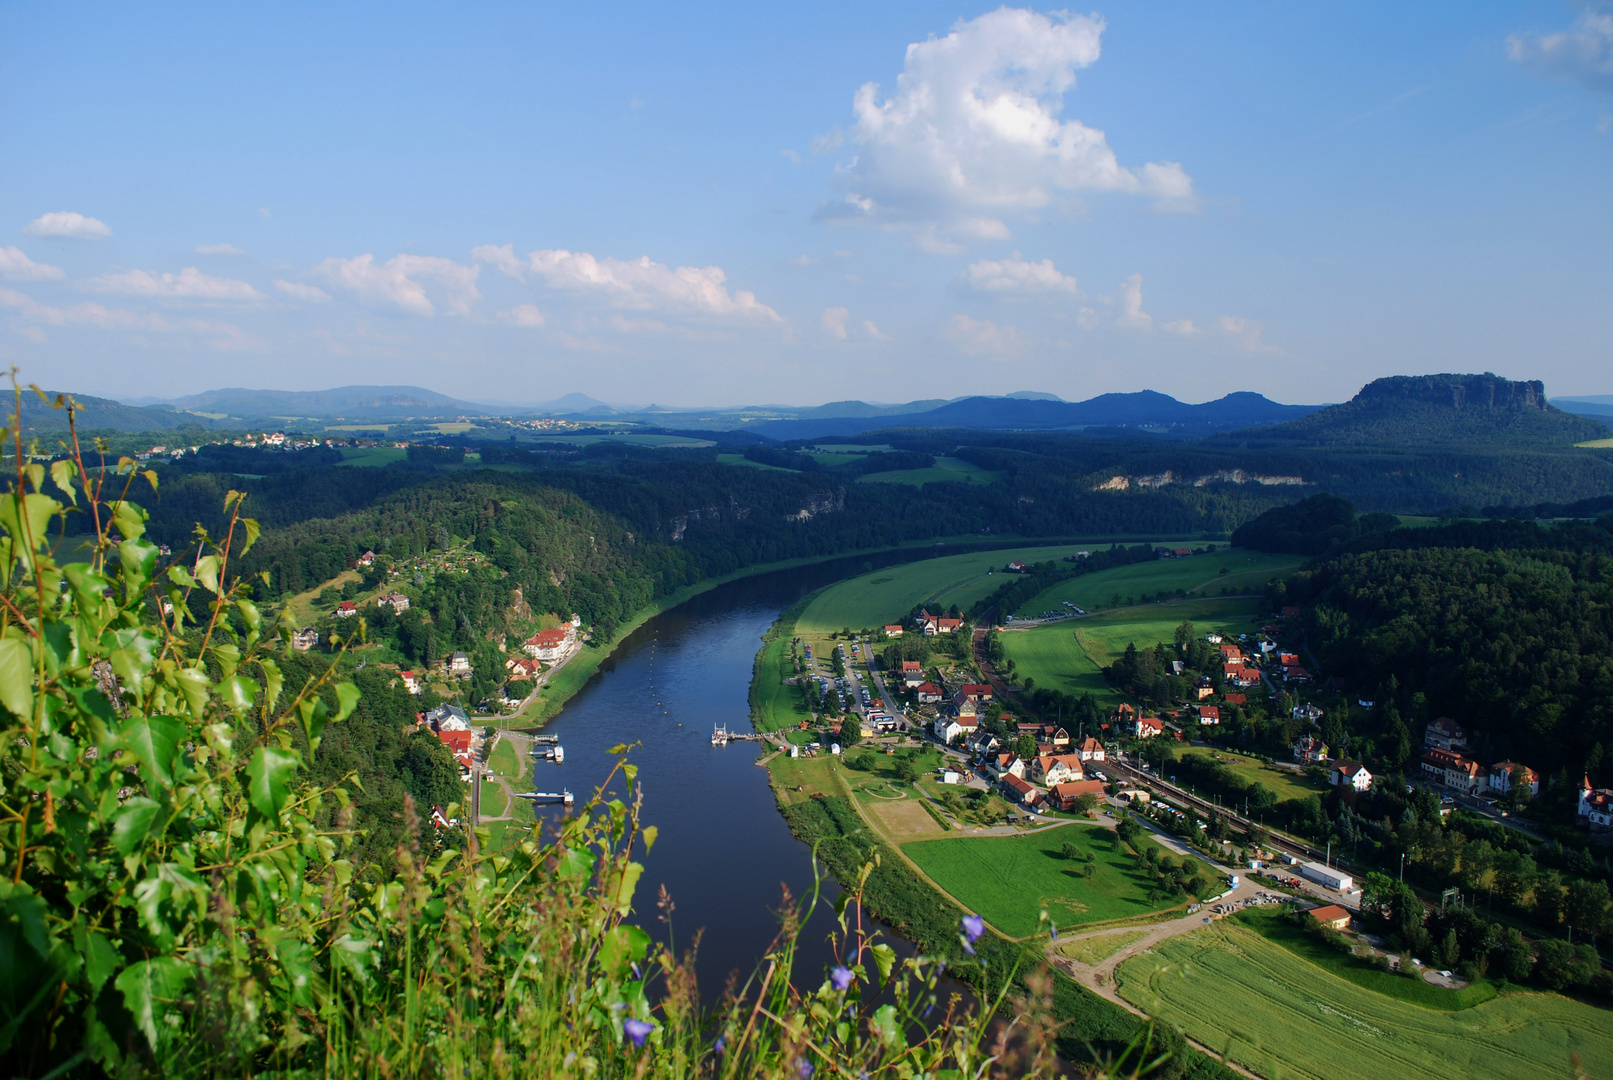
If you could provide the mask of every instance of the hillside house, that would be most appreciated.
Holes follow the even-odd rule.
[[[1209,644],[1218,645],[1222,643],[1224,639],[1222,635],[1214,632],[1210,632],[1205,635],[1205,639]]]
[[[1230,643],[1221,643],[1220,650],[1223,663],[1229,663],[1241,665],[1244,661],[1244,656],[1241,649],[1238,645]]]
[[[1284,619],[1298,619],[1300,616],[1300,608],[1295,605],[1286,605],[1282,607],[1280,617]]]
[[[367,550],[357,559],[357,565],[361,567],[369,567],[373,565],[376,559],[376,555],[373,551]]]
[[[1195,681],[1192,691],[1195,700],[1202,701],[1214,696],[1215,690],[1213,682],[1207,677],[1201,677]]]
[[[915,692],[917,700],[920,704],[936,704],[941,701],[943,695],[940,688],[929,682],[922,682],[916,688]]]
[[[1079,755],[1039,756],[1032,761],[1029,778],[1044,786],[1050,787],[1057,784],[1085,779],[1085,775]]]
[[[1313,681],[1313,676],[1305,667],[1297,665],[1284,665],[1282,669],[1282,675],[1285,682],[1302,683],[1309,683]]]
[[[974,716],[960,716],[958,717],[941,717],[934,721],[933,728],[937,738],[946,745],[950,745],[974,733],[978,728],[978,718]]]
[[[1294,707],[1291,713],[1292,719],[1313,723],[1317,723],[1325,714],[1323,710],[1310,703],[1303,703]]]
[[[1162,734],[1164,730],[1163,721],[1157,717],[1138,717],[1132,723],[1132,734],[1138,738],[1151,738]]]
[[[922,668],[922,664],[918,661],[902,661],[901,674],[904,685],[908,688],[914,688],[926,681]]]
[[[576,625],[568,624],[559,628],[539,631],[526,640],[521,647],[533,659],[552,663],[557,662],[566,656],[577,643]]]
[[[1467,748],[1467,732],[1458,722],[1449,717],[1439,717],[1426,727],[1424,737],[1424,747],[1459,753],[1464,752]]]
[[[472,745],[472,733],[468,730],[441,730],[436,735],[452,753],[461,770],[461,777],[464,781],[469,779],[474,760]]]
[[[392,608],[395,614],[401,614],[409,610],[411,603],[409,597],[401,593],[391,593],[380,596],[377,601],[379,606]]]
[[[887,637],[891,638],[895,638],[903,636],[905,632],[904,627],[898,623],[892,624],[884,624],[883,629]]]
[[[1502,761],[1490,766],[1487,784],[1489,790],[1501,794],[1509,793],[1513,788],[1515,775],[1527,789],[1530,796],[1536,796],[1539,792],[1539,776],[1534,770],[1512,761]]]
[[[1247,695],[1243,693],[1227,693],[1223,695],[1223,704],[1230,706],[1235,705],[1241,707],[1247,705]]]
[[[1016,560],[1008,563],[1006,567],[1007,572],[1016,573],[1024,573],[1028,572],[1028,567],[1024,562]]]
[[[320,640],[318,631],[312,627],[305,627],[297,630],[293,635],[292,640],[293,648],[298,651],[308,651],[318,646]]]
[[[358,612],[357,604],[352,601],[342,601],[338,605],[334,613],[338,618],[350,618],[356,616]]]
[[[1582,781],[1578,805],[1578,815],[1594,828],[1613,828],[1613,789],[1593,789],[1587,775]]]
[[[423,680],[415,670],[404,670],[400,672],[400,677],[408,693],[418,696],[423,692]]]
[[[1361,792],[1369,790],[1372,784],[1372,776],[1366,768],[1358,763],[1350,762],[1338,762],[1333,765],[1329,772],[1329,783],[1335,786],[1349,787],[1356,791]]]
[[[1278,663],[1280,667],[1298,666],[1301,660],[1297,654],[1286,652],[1279,652]]]
[[[506,668],[513,680],[536,680],[540,675],[542,670],[541,665],[537,660],[527,656],[512,656],[506,660]]]
[[[1218,706],[1200,705],[1196,707],[1198,723],[1202,726],[1219,725],[1221,721],[1220,710]]]
[[[468,679],[474,671],[467,655],[462,652],[455,652],[448,660],[447,669],[449,675]]]
[[[467,714],[458,706],[443,704],[426,714],[426,719],[431,729],[435,732],[469,731],[471,726]]]
[[[1319,737],[1309,734],[1304,734],[1294,740],[1292,749],[1294,759],[1307,764],[1324,762],[1328,759],[1329,748]]]
[[[1082,740],[1077,749],[1077,754],[1082,762],[1104,761],[1106,757],[1105,749],[1100,741],[1094,737],[1088,736]]]
[[[993,698],[992,688],[987,684],[963,684],[955,696],[955,700],[961,702],[966,700],[975,702],[977,705],[991,702]]]
[[[1426,749],[1421,762],[1421,773],[1431,781],[1468,794],[1476,795],[1482,791],[1488,775],[1484,767],[1462,754],[1442,749]]]
[[[965,742],[968,750],[982,760],[986,760],[1000,746],[1000,740],[990,732],[981,727]]]
[[[963,622],[962,618],[954,618],[941,615],[933,615],[926,610],[921,609],[920,613],[914,620],[914,627],[927,636],[956,633],[961,627]]]
[[[1084,795],[1093,795],[1101,801],[1104,794],[1104,784],[1099,780],[1082,780],[1062,783],[1051,787],[1048,794],[1048,801],[1058,809],[1068,811],[1074,809],[1077,800]]]

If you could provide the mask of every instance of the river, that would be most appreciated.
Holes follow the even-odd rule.
[[[750,731],[748,695],[754,660],[763,635],[783,610],[814,589],[860,572],[864,565],[883,566],[935,554],[913,551],[847,558],[738,580],[718,587],[650,620],[626,639],[544,732],[558,737],[565,750],[565,764],[537,763],[535,788],[552,791],[567,785],[580,802],[596,789],[615,761],[607,750],[621,743],[641,743],[631,754],[644,793],[644,822],[658,827],[659,836],[645,863],[635,902],[637,922],[662,937],[654,899],[663,884],[673,901],[672,940],[681,953],[696,928],[704,930],[696,966],[704,997],[714,998],[731,972],[749,975],[775,935],[782,886],[800,898],[813,886],[811,850],[793,836],[777,808],[765,769],[755,764],[763,747],[747,741],[714,748],[709,741],[714,724]],[[802,935],[796,979],[815,983],[832,958],[825,937],[832,925],[832,900],[840,890],[826,877],[819,914]],[[557,818],[557,809],[540,809],[540,817]]]

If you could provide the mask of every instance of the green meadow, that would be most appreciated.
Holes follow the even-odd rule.
[[[1147,896],[1152,882],[1135,868],[1134,857],[1111,830],[1097,825],[1073,824],[1014,836],[937,839],[904,843],[901,851],[948,893],[1008,936],[1022,939],[1037,932],[1040,912],[1045,909],[1056,926],[1063,928],[1125,918],[1144,918],[1177,905]],[[1067,842],[1093,857],[1094,874],[1089,880],[1082,872],[1086,862],[1067,859],[1061,851]]]
[[[1536,1080],[1541,1077],[1601,1076],[1613,1071],[1613,1013],[1550,993],[1516,992],[1457,1011],[1429,1009],[1348,981],[1227,919],[1200,930],[1165,942],[1119,966],[1115,987],[1126,1000],[1261,1076],[1326,1080],[1420,1080],[1427,1077],[1482,1077],[1486,1080]],[[1571,1056],[1578,1055],[1585,1072],[1576,1072]]]
[[[1238,593],[1258,591],[1266,582],[1299,566],[1303,560],[1296,556],[1275,555],[1224,548],[1214,553],[1122,566],[1082,576],[1052,586],[1022,605],[1016,615],[1027,618],[1044,611],[1062,611],[1064,600],[1090,612],[1110,607],[1116,594],[1124,605],[1144,595],[1173,594],[1180,588],[1189,594],[1214,595],[1229,587]]]
[[[919,487],[930,483],[963,482],[980,485],[988,484],[1000,478],[1001,473],[982,469],[960,459],[942,456],[936,458],[935,465],[925,468],[887,471],[867,474],[859,478],[858,483],[896,483]]]

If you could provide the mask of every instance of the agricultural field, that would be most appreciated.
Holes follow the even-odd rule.
[[[723,464],[756,468],[765,470],[789,472],[794,471],[782,467],[754,461],[747,459],[742,453],[726,453],[717,455],[716,460]]]
[[[866,474],[857,480],[863,483],[896,483],[919,487],[929,483],[962,482],[979,485],[990,484],[1000,477],[1001,473],[983,469],[957,458],[937,457],[934,466],[926,468],[899,470]]]
[[[1144,605],[1036,627],[1030,630],[1005,632],[999,635],[1005,656],[1015,661],[1015,673],[1021,680],[1033,678],[1035,685],[1078,695],[1089,692],[1101,697],[1114,695],[1101,671],[1134,642],[1140,650],[1161,641],[1172,642],[1176,626],[1186,618],[1201,632],[1246,633],[1256,628],[1256,601],[1247,598],[1235,599],[1211,599]]]
[[[1348,982],[1231,920],[1164,942],[1121,965],[1115,978],[1118,993],[1132,1004],[1181,1028],[1185,1034],[1261,1075],[1328,1080],[1399,1080],[1437,1076],[1529,1080],[1545,1076],[1575,1076],[1569,1055],[1577,1053],[1588,1075],[1606,1075],[1613,1067],[1613,1019],[1606,1010],[1555,995],[1519,991],[1460,1011],[1429,1010]]]
[[[1582,442],[1575,444],[1578,447],[1586,448],[1609,449],[1613,449],[1613,438],[1606,438],[1604,439],[1594,440]]]
[[[346,447],[341,450],[343,459],[340,465],[346,467],[381,467],[405,460],[407,456],[406,450],[389,445],[369,447]]]
[[[1177,904],[1147,897],[1152,882],[1135,868],[1134,857],[1110,829],[1095,825],[1070,824],[1015,836],[940,839],[903,844],[902,852],[948,893],[1010,937],[1023,938],[1038,932],[1038,915],[1045,908],[1058,928],[1119,919],[1147,917]],[[1095,857],[1093,878],[1083,877],[1084,862],[1066,859],[1061,850],[1067,842]]]
[[[799,632],[835,632],[846,626],[856,629],[873,628],[904,617],[912,608],[924,602],[946,607],[955,603],[963,610],[999,588],[1005,581],[999,572],[1010,560],[1047,561],[1093,547],[1091,543],[999,550],[941,557],[890,567],[841,582],[824,591],[803,613],[798,624]]]
[[[614,442],[654,448],[668,447],[681,448],[715,446],[716,442],[689,437],[660,434],[615,433],[607,434],[549,435],[534,436],[524,441],[539,445],[562,445],[585,446],[603,442]]]
[[[1122,566],[1074,578],[1048,588],[1023,605],[1016,615],[1024,619],[1045,611],[1061,611],[1065,600],[1091,613],[1114,606],[1114,596],[1119,595],[1122,605],[1130,605],[1137,597],[1184,590],[1189,594],[1214,595],[1229,587],[1237,592],[1256,592],[1271,579],[1298,567],[1304,561],[1298,556],[1274,555],[1223,547],[1215,553]]]
[[[1195,748],[1183,748],[1176,754],[1178,758],[1192,755],[1208,759],[1221,758],[1219,764],[1249,783],[1261,783],[1273,792],[1279,801],[1294,798],[1302,799],[1326,792],[1326,786],[1313,781],[1299,772],[1276,768],[1255,757],[1221,749]]]
[[[1082,964],[1096,965],[1149,934],[1150,930],[1134,930],[1109,933],[1062,942],[1057,947],[1058,954]]]

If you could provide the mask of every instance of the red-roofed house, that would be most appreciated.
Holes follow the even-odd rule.
[[[513,679],[536,679],[541,673],[541,666],[538,660],[525,656],[511,657],[506,660],[506,667]]]
[[[1002,785],[1008,798],[1027,807],[1034,807],[1041,797],[1041,793],[1036,787],[1021,777],[1010,774],[1002,778]]]
[[[992,688],[987,684],[964,684],[959,689],[956,696],[957,701],[971,700],[977,703],[986,703],[992,700]]]
[[[933,725],[936,737],[949,746],[957,740],[975,732],[978,727],[978,717],[972,716],[940,717],[935,720]]]
[[[1163,721],[1156,717],[1139,717],[1133,723],[1133,734],[1139,738],[1150,738],[1163,733],[1164,729]]]
[[[916,689],[916,696],[919,704],[932,704],[939,703],[942,698],[942,691],[931,682],[922,682]]]
[[[1238,645],[1230,643],[1224,643],[1220,645],[1221,656],[1224,662],[1242,664],[1244,657],[1241,649]]]
[[[1085,775],[1079,755],[1038,756],[1031,764],[1030,779],[1045,786],[1083,779]]]
[[[358,613],[358,609],[356,603],[352,601],[343,601],[339,603],[335,613],[337,617],[344,618],[355,617]]]
[[[1094,737],[1088,736],[1081,741],[1077,752],[1082,762],[1097,761],[1104,761],[1106,756],[1105,749],[1100,741]]]
[[[887,636],[893,638],[903,636],[905,632],[904,628],[899,624],[884,624],[883,629]]]
[[[1489,790],[1504,793],[1512,791],[1515,772],[1522,784],[1527,787],[1531,796],[1539,794],[1539,776],[1534,770],[1512,761],[1502,761],[1491,766],[1489,770],[1488,786]]]
[[[576,627],[569,624],[561,628],[539,631],[523,643],[523,650],[534,659],[550,662],[557,661],[566,655],[576,642]]]
[[[1315,922],[1334,930],[1341,931],[1348,927],[1352,917],[1348,910],[1338,905],[1327,905],[1311,909],[1308,913]]]
[[[1062,810],[1073,810],[1076,800],[1083,795],[1092,794],[1101,800],[1104,794],[1104,785],[1100,780],[1083,780],[1063,783],[1055,785],[1050,789],[1049,798],[1051,804]]]
[[[1203,726],[1220,724],[1221,720],[1219,706],[1213,706],[1201,705],[1196,707],[1198,722]]]
[[[1587,775],[1582,781],[1578,806],[1578,815],[1586,819],[1591,826],[1599,828],[1613,827],[1613,790],[1605,789],[1593,789]]]
[[[423,690],[422,682],[417,672],[410,670],[402,670],[400,676],[407,691],[413,695],[419,695]]]
[[[1247,695],[1240,693],[1228,693],[1223,696],[1223,700],[1226,705],[1231,705],[1244,706],[1247,702]]]
[[[1014,775],[1023,779],[1025,771],[1025,762],[1013,753],[999,753],[995,757],[989,765],[1000,779],[1004,778],[1009,775]]]

